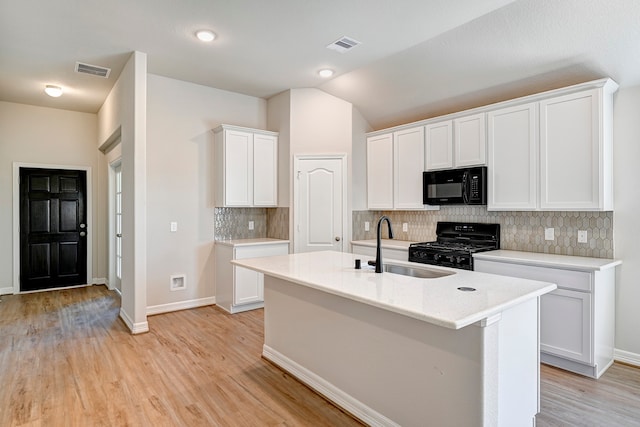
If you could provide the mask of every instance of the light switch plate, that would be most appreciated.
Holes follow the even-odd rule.
[[[178,223],[176,222],[170,222],[170,231],[173,232],[177,232]]]
[[[545,240],[551,241],[555,239],[554,234],[554,228],[545,228]]]
[[[578,243],[587,243],[588,239],[588,237],[587,230],[578,230]]]
[[[407,224],[406,222],[402,224],[402,231],[404,232],[408,232],[408,222]]]
[[[364,224],[364,231],[369,231],[370,229],[370,223],[369,221],[365,221]]]
[[[254,221],[249,221],[248,225],[248,229],[250,230],[254,230]]]

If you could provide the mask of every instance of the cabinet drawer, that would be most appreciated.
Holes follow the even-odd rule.
[[[279,255],[284,255],[288,254],[288,244],[275,244],[273,245],[267,245],[245,246],[238,247],[234,248],[235,252],[235,256],[234,259],[242,259],[260,257],[274,256]]]
[[[592,287],[591,274],[587,272],[553,268],[532,266],[483,260],[474,260],[475,271],[483,272],[527,279],[536,280],[554,283],[560,288],[588,292],[592,292]]]

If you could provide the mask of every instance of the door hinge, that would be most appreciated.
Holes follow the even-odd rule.
[[[301,171],[297,171],[297,179],[299,180],[301,175]]]

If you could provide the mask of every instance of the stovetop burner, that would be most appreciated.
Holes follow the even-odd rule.
[[[438,222],[436,229],[437,240],[432,242],[415,243],[409,246],[409,261],[464,269],[473,270],[473,253],[491,250],[500,249],[500,224],[442,222]]]

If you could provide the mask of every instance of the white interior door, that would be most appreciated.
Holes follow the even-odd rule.
[[[345,180],[345,157],[297,157],[294,166],[294,198],[295,211],[294,216],[294,249],[295,253],[324,250],[343,251],[345,224],[346,195]]]

